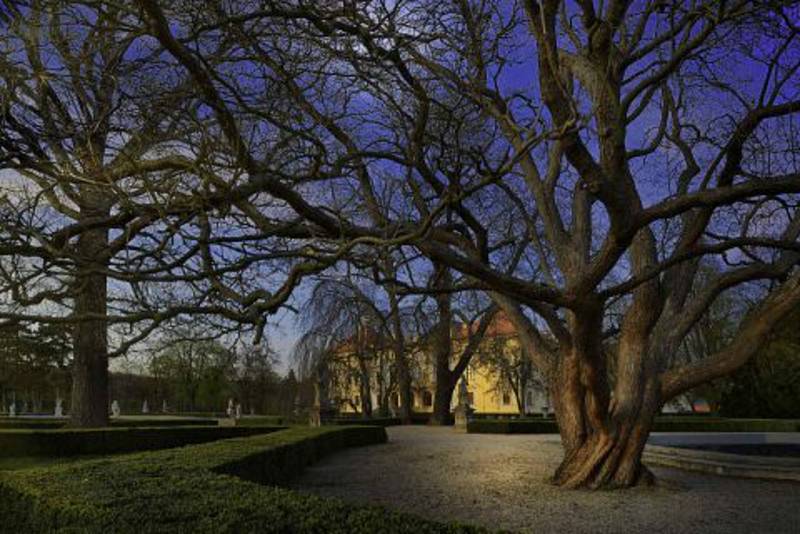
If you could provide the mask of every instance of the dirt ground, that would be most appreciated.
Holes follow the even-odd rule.
[[[389,444],[351,449],[337,454],[311,467],[292,484],[295,489],[355,502],[376,504],[434,519],[483,525],[490,528],[542,533],[624,532],[673,533],[800,533],[800,484],[793,483],[719,477],[656,467],[652,469],[660,481],[656,487],[600,492],[562,490],[547,484],[546,479],[554,470],[560,458],[561,449],[556,436],[464,434],[449,428],[408,426],[389,428]]]

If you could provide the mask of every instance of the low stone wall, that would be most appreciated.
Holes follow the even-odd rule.
[[[725,476],[779,480],[800,481],[800,458],[732,454],[707,450],[697,450],[683,447],[695,445],[731,445],[740,444],[747,445],[770,444],[800,444],[800,433],[757,433],[652,434],[644,453],[645,463]]]

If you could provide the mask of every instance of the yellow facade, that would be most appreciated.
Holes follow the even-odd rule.
[[[486,363],[487,357],[502,351],[508,357],[518,354],[520,349],[515,335],[500,334],[487,337],[479,350],[473,357],[461,380],[466,380],[471,407],[477,414],[501,414],[514,415],[520,413],[517,397],[510,385],[504,384],[495,368]],[[360,382],[352,377],[360,377],[365,367],[363,361],[359,367],[358,353],[349,349],[341,351],[335,361],[338,368],[335,372],[340,378],[332,387],[332,398],[342,413],[354,414],[360,412]],[[422,350],[412,354],[412,384],[414,399],[413,412],[432,413],[435,390],[435,368],[432,356]],[[547,412],[548,407],[547,396],[539,389],[530,387],[520,394],[525,413]],[[379,404],[377,397],[379,390],[377,376],[380,371],[376,368],[375,361],[392,362],[392,356],[388,350],[375,350],[372,354],[379,354],[380,358],[375,357],[369,358],[368,370],[373,399],[372,406],[376,410]],[[454,340],[454,359],[462,352],[466,340]],[[458,404],[458,386],[451,401],[451,409]],[[393,392],[390,404],[399,405],[399,396]],[[351,379],[341,380],[342,375],[347,375]],[[451,368],[456,364],[452,361]]]

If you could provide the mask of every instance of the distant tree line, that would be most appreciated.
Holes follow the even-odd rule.
[[[40,412],[53,409],[57,395],[67,396],[71,386],[69,367],[71,359],[71,339],[68,332],[61,326],[44,324],[33,326],[12,325],[0,328],[0,411],[7,411],[12,402],[16,403],[18,412],[24,408],[32,412]]]
[[[145,372],[111,372],[109,379],[109,399],[118,401],[123,413],[140,414],[145,400],[151,413],[197,412],[224,413],[229,398],[242,405],[243,413],[274,414],[288,414],[308,404],[308,396],[292,369],[284,378],[275,369],[275,354],[268,348],[230,349],[217,341],[184,339],[176,342],[166,343],[147,358]],[[62,326],[45,324],[37,327],[6,327],[0,330],[0,411],[7,412],[12,402],[16,404],[16,413],[52,413],[57,398],[62,398],[64,411],[69,413],[71,406],[69,395],[72,385],[71,368],[73,364],[70,331]]]
[[[800,418],[800,331],[797,326],[800,322],[800,308],[782,322],[768,344],[754,357],[727,379],[717,386],[721,389],[720,406],[720,415],[738,417]]]

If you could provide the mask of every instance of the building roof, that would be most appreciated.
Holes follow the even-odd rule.
[[[374,350],[388,348],[388,340],[379,334],[374,328],[364,327],[355,334],[337,345],[334,352],[339,353],[355,352],[359,349],[370,349]],[[504,312],[500,311],[495,314],[486,331],[484,339],[499,337],[515,336],[517,332],[512,322]],[[468,339],[469,335],[476,333],[480,327],[480,320],[476,320],[468,327],[465,323],[459,322],[453,328],[453,339],[462,341]]]
[[[485,338],[509,336],[513,336],[517,334],[516,329],[511,321],[505,313],[501,311],[495,314],[490,323],[485,334]],[[480,326],[480,320],[475,320],[469,327],[464,323],[459,323],[455,326],[453,336],[456,339],[466,339],[469,335],[477,332]]]

